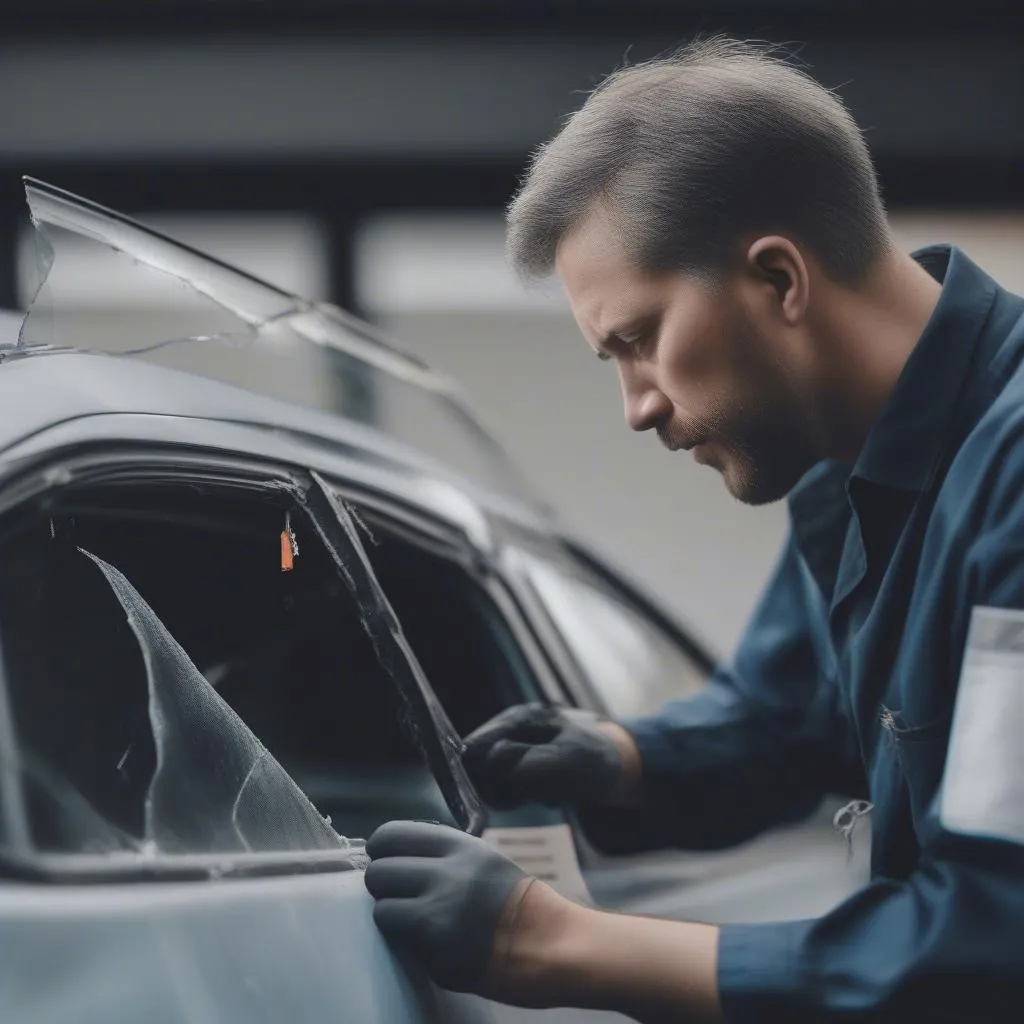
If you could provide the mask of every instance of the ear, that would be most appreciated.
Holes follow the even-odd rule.
[[[789,326],[797,326],[805,316],[809,300],[810,284],[808,267],[797,246],[784,236],[764,236],[751,243],[746,255],[746,267],[755,279],[771,290],[773,302],[778,313]]]

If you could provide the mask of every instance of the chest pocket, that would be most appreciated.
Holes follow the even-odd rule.
[[[897,762],[905,780],[914,828],[920,842],[926,840],[938,827],[934,817],[929,818],[928,812],[940,786],[946,757],[952,716],[948,714],[920,725],[908,724],[901,712],[883,707],[881,718],[885,741],[893,745]]]

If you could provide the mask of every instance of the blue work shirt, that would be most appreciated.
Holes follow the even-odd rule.
[[[872,881],[820,920],[723,926],[719,946],[719,992],[727,1021],[1024,1021],[1024,368],[1024,300],[1005,291],[955,247],[937,246],[914,255],[942,284],[941,298],[854,465],[822,462],[789,495],[791,530],[782,557],[731,663],[697,698],[668,705],[658,716],[625,722],[638,744],[648,791],[647,813],[635,813],[629,840],[619,819],[604,840],[624,846],[719,846],[737,842],[769,826],[805,815],[827,793],[844,793],[871,801]]]

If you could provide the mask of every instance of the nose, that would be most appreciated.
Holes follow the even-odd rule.
[[[628,426],[635,431],[644,431],[654,428],[672,414],[672,403],[659,389],[655,384],[630,368],[620,366],[620,378],[623,394],[625,418]]]

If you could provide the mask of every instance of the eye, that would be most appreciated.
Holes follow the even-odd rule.
[[[634,324],[630,331],[617,331],[607,334],[597,352],[598,358],[604,361],[623,358],[632,359],[643,358],[657,339],[657,323],[647,324]]]
[[[623,346],[634,356],[639,356],[648,348],[648,344],[651,338],[651,332],[645,330],[636,334],[621,336],[620,340]]]

